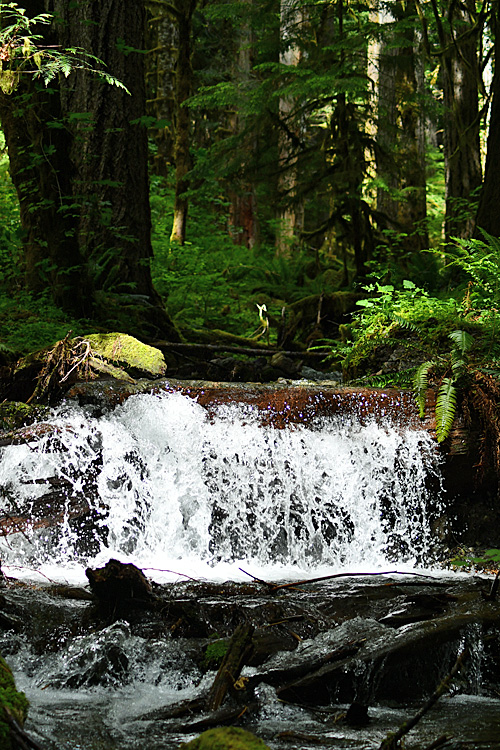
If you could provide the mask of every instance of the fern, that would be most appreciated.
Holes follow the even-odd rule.
[[[450,333],[449,337],[454,343],[462,355],[471,349],[474,340],[473,336],[466,331],[462,330],[455,330]]]
[[[416,400],[419,410],[420,419],[425,416],[425,412],[426,392],[428,388],[428,374],[435,362],[431,360],[423,363],[416,370],[413,382],[413,386]]]
[[[391,311],[387,311],[386,314],[388,318],[399,325],[400,327],[408,329],[416,333],[421,332],[421,327],[410,321],[398,313]]]
[[[439,389],[437,396],[435,413],[436,417],[436,435],[438,442],[443,442],[450,433],[454,421],[456,410],[457,391],[455,385],[455,381],[451,378],[444,378]]]

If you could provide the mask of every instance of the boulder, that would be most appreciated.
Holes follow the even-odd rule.
[[[263,741],[244,729],[233,727],[219,727],[214,729],[209,729],[190,742],[181,744],[180,750],[269,750],[269,748]]]

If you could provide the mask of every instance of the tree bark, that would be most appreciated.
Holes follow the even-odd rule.
[[[184,106],[192,91],[193,75],[191,62],[192,48],[192,22],[193,14],[197,4],[197,0],[190,0],[186,2],[182,0],[177,0],[175,6],[175,15],[178,25],[178,45],[176,69],[175,100],[175,135],[174,150],[176,185],[175,192],[174,217],[172,231],[170,240],[181,244],[185,243],[188,208],[188,199],[186,195],[189,185],[187,175],[191,167],[190,149],[190,115],[188,107]]]
[[[491,105],[484,179],[477,213],[475,234],[478,239],[482,237],[480,230],[484,230],[489,234],[496,237],[500,237],[500,213],[498,209],[500,202],[500,181],[498,176],[500,161],[500,39],[499,35],[500,25],[500,8],[497,3],[494,19],[494,23],[496,31],[495,54],[496,65],[492,85],[492,101]]]
[[[417,50],[418,42],[415,29],[406,27],[402,38],[407,42],[401,47],[393,47],[395,39],[385,35],[379,54],[377,141],[379,148],[377,155],[377,175],[385,179],[386,187],[377,190],[377,210],[389,228],[397,232],[403,258],[429,247],[425,225],[426,215],[426,176],[424,111],[416,103],[418,96],[422,94],[423,83],[419,82],[419,74]],[[405,20],[410,17],[410,8],[397,1],[388,17],[380,19],[381,24],[385,21]]]
[[[446,199],[445,235],[448,240],[452,237],[470,238],[474,231],[476,201],[482,178],[480,151],[478,88],[479,73],[477,51],[477,42],[481,27],[475,16],[475,5],[473,0],[467,0],[465,5],[452,4],[447,15],[451,31],[445,31],[436,9],[435,13],[441,46],[441,68],[444,110],[443,122],[444,126],[445,189]]]
[[[254,247],[258,240],[259,229],[258,224],[256,190],[251,182],[245,174],[245,161],[251,161],[254,157],[256,146],[254,133],[245,133],[247,126],[247,119],[237,106],[234,111],[230,117],[230,127],[233,133],[241,136],[241,145],[242,177],[238,176],[231,185],[230,192],[230,231],[233,241],[250,249]],[[250,20],[250,15],[252,11],[253,0],[243,0],[247,13],[247,17],[243,22],[239,31],[235,30],[237,34],[237,41],[235,53],[236,61],[236,69],[233,74],[242,92],[246,89],[250,81],[253,62],[253,50],[254,40]]]
[[[296,202],[296,189],[298,180],[296,147],[293,141],[298,139],[300,131],[300,126],[295,109],[295,103],[293,97],[285,96],[279,99],[279,121],[281,125],[278,146],[279,150],[278,163],[280,174],[278,188],[281,204],[278,215],[276,243],[276,255],[285,257],[289,255],[297,233],[301,231],[303,224],[301,207]],[[297,5],[293,0],[280,0],[280,33],[283,50],[280,54],[280,64],[291,66],[298,66],[302,57],[302,52],[293,39],[296,34],[295,25],[301,25],[304,21],[305,10]]]
[[[26,289],[34,294],[48,292],[54,302],[69,314],[79,317],[90,315],[92,300],[91,286],[79,245],[77,229],[72,210],[71,187],[74,176],[74,166],[70,158],[71,138],[67,129],[62,125],[63,117],[58,91],[53,85],[47,88],[24,75],[19,86],[10,96],[0,91],[0,118],[8,151],[11,176],[18,195],[24,247]],[[23,4],[28,16],[34,16],[46,10],[43,0],[26,0]],[[57,36],[52,29],[48,29],[45,38],[47,44],[57,44]]]
[[[151,133],[157,149],[152,159],[152,172],[163,177],[167,176],[174,161],[174,133],[175,85],[174,50],[178,49],[178,28],[174,18],[160,7],[153,5],[151,9],[153,16],[148,22],[148,46],[150,53],[146,58],[146,76],[147,112],[163,123]]]
[[[109,72],[128,87],[130,95],[120,88],[108,84],[89,72],[79,71],[60,82],[53,80],[46,91],[36,91],[33,83],[28,81],[11,102],[2,97],[2,116],[5,124],[13,177],[22,205],[22,219],[27,238],[26,251],[28,287],[38,292],[44,285],[43,268],[49,264],[53,300],[74,314],[95,317],[143,338],[178,337],[153,286],[149,264],[152,254],[147,162],[147,131],[140,121],[145,111],[145,91],[143,61],[145,3],[134,0],[100,0],[90,3],[75,3],[68,0],[30,0],[23,3],[29,16],[44,11],[55,15],[44,43],[81,48],[103,60]],[[19,96],[28,95],[19,127]],[[31,139],[33,146],[28,156],[23,150]]]

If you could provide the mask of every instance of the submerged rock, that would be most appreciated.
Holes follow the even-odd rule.
[[[270,750],[269,747],[259,738],[247,731],[236,727],[220,727],[213,729],[209,729],[190,742],[181,744],[181,750]]]

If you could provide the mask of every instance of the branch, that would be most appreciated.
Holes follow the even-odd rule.
[[[398,730],[394,733],[390,733],[383,741],[377,750],[397,750],[399,744],[399,740],[411,730],[447,690],[452,679],[458,673],[468,649],[464,648],[459,654],[450,672],[443,680],[422,708],[410,719],[402,724]]]
[[[181,20],[182,14],[178,9],[166,0],[147,0],[148,4],[157,5],[164,8],[169,14],[174,16],[177,20]]]

